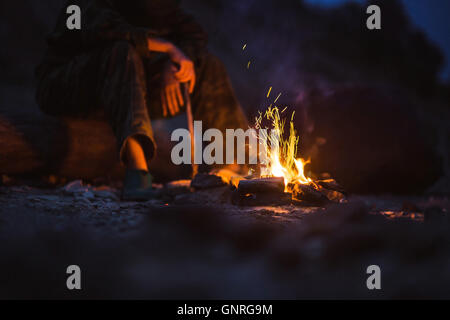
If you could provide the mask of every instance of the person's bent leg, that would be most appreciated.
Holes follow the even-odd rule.
[[[105,114],[115,134],[120,152],[120,159],[127,167],[127,177],[125,183],[131,189],[147,190],[151,188],[151,177],[148,172],[147,164],[152,158],[156,150],[150,121],[146,106],[146,82],[141,59],[132,45],[124,41],[112,43],[109,47],[100,48],[80,54],[67,62],[58,66],[44,65],[39,69],[36,98],[41,110],[48,114],[59,116],[65,116],[88,117],[96,114],[100,111]]]
[[[105,111],[107,117],[117,138],[121,161],[127,165],[129,160],[127,158],[130,154],[127,149],[128,141],[131,137],[140,144],[147,160],[150,161],[155,153],[156,147],[154,142],[150,119],[146,107],[146,82],[142,59],[137,52],[134,46],[124,41],[115,42],[111,47],[105,49],[101,67],[102,73],[99,83],[100,103]]]
[[[145,73],[142,60],[134,47],[127,42],[117,42],[106,50],[102,68],[103,72],[100,93],[100,102],[103,106],[117,139],[120,152],[120,159],[127,166],[127,170],[122,197],[126,200],[147,200],[155,196],[152,187],[152,178],[148,170],[148,164],[155,154],[156,148],[147,107],[147,89]]]
[[[137,170],[148,171],[148,165],[147,160],[145,156],[145,153],[139,140],[137,136],[128,138],[125,148],[126,155],[127,161],[127,167],[131,169]]]

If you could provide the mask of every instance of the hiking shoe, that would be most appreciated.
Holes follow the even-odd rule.
[[[152,188],[152,182],[153,178],[149,172],[141,170],[127,169],[122,194],[122,200],[127,201],[145,201],[155,199],[157,194],[156,190]]]

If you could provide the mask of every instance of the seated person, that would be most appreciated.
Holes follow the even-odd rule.
[[[146,200],[152,197],[152,177],[149,172],[148,165],[156,151],[150,119],[175,116],[185,109],[182,87],[186,85],[192,98],[194,120],[202,120],[204,131],[208,128],[226,129],[247,128],[247,122],[234,93],[223,64],[206,50],[207,36],[200,26],[182,10],[177,0],[72,0],[63,8],[54,31],[48,38],[48,48],[43,60],[36,70],[38,83],[37,90],[37,102],[45,113],[57,116],[70,116],[85,117],[100,111],[105,115],[115,134],[120,152],[120,159],[127,169],[122,196],[125,200]],[[67,18],[66,7],[73,4],[81,8],[81,30],[69,30],[66,25]]]

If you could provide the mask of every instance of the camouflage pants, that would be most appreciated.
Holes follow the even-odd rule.
[[[87,117],[98,117],[99,114],[108,120],[115,134],[120,152],[120,159],[124,161],[123,150],[128,137],[136,137],[142,143],[148,160],[152,158],[156,150],[150,119],[162,118],[162,109],[160,101],[161,73],[164,63],[161,59],[147,59],[140,56],[132,45],[126,42],[117,42],[107,48],[103,48],[79,55],[67,63],[49,68],[38,78],[37,99],[39,106],[45,113],[58,116]],[[219,59],[210,54],[205,54],[194,61],[197,78],[197,83],[192,98],[192,106],[195,120],[202,120],[204,131],[208,128],[217,128],[223,131],[228,128],[247,128],[247,121],[235,96],[224,66]]]

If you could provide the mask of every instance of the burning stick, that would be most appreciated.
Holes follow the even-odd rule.
[[[325,204],[330,203],[330,201],[327,196],[315,188],[313,185],[297,183],[291,186],[293,193],[293,199],[302,201],[302,202],[313,205],[321,205]]]
[[[323,188],[341,193],[345,195],[346,195],[346,191],[333,179],[328,179],[324,180],[320,180],[316,181],[316,184]]]
[[[192,173],[192,177],[196,176],[198,172],[198,165],[194,163],[195,145],[194,126],[194,122],[192,110],[192,106],[189,91],[188,85],[186,83],[184,86],[184,99],[186,106],[186,110],[188,126],[191,138],[191,155]]]

